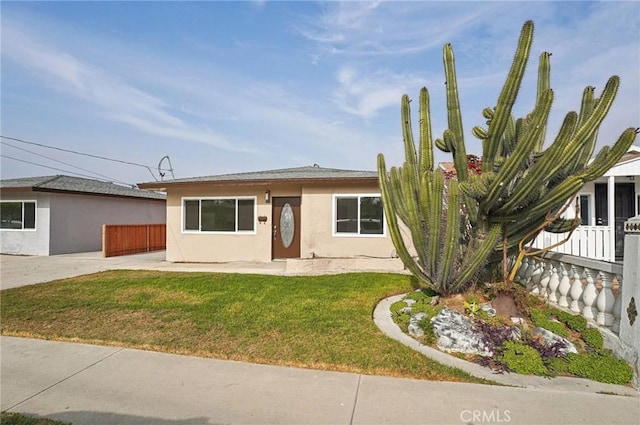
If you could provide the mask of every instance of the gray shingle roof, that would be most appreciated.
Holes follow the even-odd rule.
[[[369,171],[347,170],[317,167],[318,166],[308,166],[304,167],[290,168],[262,171],[217,175],[166,180],[159,182],[154,182],[142,183],[138,186],[146,188],[155,188],[187,183],[231,183],[272,182],[292,180],[302,181],[337,180],[377,179],[378,175],[376,171]]]
[[[54,176],[32,177],[0,180],[0,190],[14,191],[21,190],[70,192],[97,195],[103,195],[129,197],[152,199],[167,199],[165,194],[118,185],[113,183],[84,178],[61,175]]]

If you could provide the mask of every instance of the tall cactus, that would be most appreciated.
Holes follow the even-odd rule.
[[[407,95],[402,96],[401,113],[405,153],[404,165],[387,172],[383,154],[378,154],[378,171],[384,207],[390,233],[397,251],[405,264],[423,285],[445,294],[464,290],[473,279],[490,269],[490,265],[513,253],[523,239],[532,238],[531,231],[550,217],[554,217],[584,184],[601,176],[621,158],[635,140],[637,129],[626,129],[612,148],[605,147],[589,162],[594,151],[599,127],[611,107],[619,85],[619,77],[611,76],[600,97],[595,99],[593,86],[584,90],[580,111],[567,114],[557,135],[547,149],[543,149],[549,116],[554,95],[550,85],[550,53],[543,53],[539,58],[537,95],[533,110],[523,118],[515,119],[511,114],[523,79],[533,40],[533,22],[527,21],[523,26],[514,58],[505,83],[494,108],[486,108],[481,112],[487,120],[487,128],[475,127],[471,133],[482,141],[482,169],[480,174],[468,173],[466,152],[459,102],[453,50],[449,43],[444,46],[443,59],[446,79],[448,126],[441,138],[432,140],[428,90],[424,87],[419,94],[420,133],[419,148],[416,152],[411,126],[410,101]],[[442,172],[434,167],[433,144],[440,150],[452,153],[457,178],[445,182]],[[575,221],[558,218],[546,230],[565,233],[576,225]],[[411,241],[403,239],[400,221],[409,230]]]

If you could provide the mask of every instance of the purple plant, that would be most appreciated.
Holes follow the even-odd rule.
[[[488,349],[494,352],[508,340],[518,339],[520,335],[520,330],[516,327],[504,325],[500,326],[494,326],[486,322],[478,320],[475,323],[476,328],[482,333],[484,342]]]
[[[548,359],[556,357],[565,357],[564,352],[560,351],[568,347],[562,341],[558,341],[550,345],[547,345],[542,338],[532,337],[534,338],[527,338],[524,343],[538,351],[543,360],[545,363]]]

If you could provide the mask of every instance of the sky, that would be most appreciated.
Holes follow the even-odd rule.
[[[298,1],[106,2],[1,2],[1,23],[0,174],[3,179],[60,174],[78,175],[130,185],[157,180],[317,165],[324,167],[357,170],[376,170],[376,155],[383,152],[388,166],[401,165],[404,155],[400,122],[400,101],[403,93],[416,100],[422,87],[429,88],[434,136],[441,136],[447,125],[442,47],[446,42],[453,45],[467,152],[481,154],[480,144],[471,133],[472,127],[485,124],[480,111],[496,102],[512,60],[520,30],[526,20],[534,20],[535,32],[531,57],[514,113],[519,118],[531,111],[535,95],[538,57],[544,51],[551,52],[551,83],[555,96],[547,136],[550,143],[567,111],[579,110],[583,89],[593,85],[598,95],[611,75],[621,76],[619,93],[599,133],[598,146],[612,145],[627,127],[640,127],[640,2],[515,1],[323,2]],[[436,153],[436,161],[450,161],[450,154]],[[418,128],[416,103],[413,112],[413,129]]]

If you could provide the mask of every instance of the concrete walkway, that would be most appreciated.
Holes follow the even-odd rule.
[[[298,369],[181,356],[115,347],[107,347],[0,336],[0,409],[47,417],[79,424],[366,424],[470,424],[493,423],[528,424],[639,424],[640,400],[637,391],[626,387],[602,385],[583,380],[551,380],[513,376],[511,382],[495,375],[487,377],[522,388],[426,381]],[[0,276],[2,289],[112,269],[150,269],[154,270],[240,272],[286,274],[284,263],[176,264],[164,262],[164,252],[103,259],[97,253],[44,257],[24,257],[0,256]],[[375,312],[376,322],[388,336],[402,339],[384,317],[388,307],[383,302]],[[460,360],[445,354],[423,353],[443,363],[466,369]],[[400,341],[411,347],[411,341]]]
[[[1,409],[81,424],[170,424],[174,425],[219,424],[473,424],[489,423],[536,424],[637,424],[640,417],[640,400],[636,397],[618,396],[571,391],[511,388],[473,384],[426,381],[279,367],[165,354],[138,350],[7,337],[0,337],[1,353]]]

